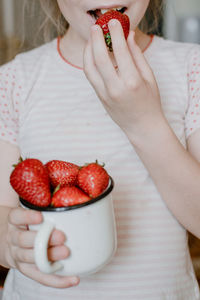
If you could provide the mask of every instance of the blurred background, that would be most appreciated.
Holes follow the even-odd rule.
[[[26,15],[25,21],[23,17],[23,4],[24,0],[0,0],[0,65],[12,59],[19,52],[33,48],[41,43],[41,39],[36,43],[38,44],[33,43],[33,37],[34,28],[37,27],[38,20],[40,17],[40,10],[34,12],[34,15]],[[160,20],[159,28],[157,34],[162,35],[166,38],[177,41],[193,43],[200,43],[200,0],[165,0],[166,2],[163,12],[163,16]],[[190,250],[194,266],[194,267],[200,284],[200,241],[191,235],[189,235],[189,240]],[[0,285],[2,287],[8,270],[0,267]],[[30,1],[39,1],[37,0],[27,0]],[[25,35],[24,28],[27,30]],[[23,46],[21,45],[23,40]]]

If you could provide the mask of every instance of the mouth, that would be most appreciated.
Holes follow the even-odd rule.
[[[96,20],[103,14],[110,10],[115,10],[123,14],[127,9],[127,7],[118,7],[114,8],[105,8],[107,9],[99,8],[94,10],[90,10],[86,12]]]

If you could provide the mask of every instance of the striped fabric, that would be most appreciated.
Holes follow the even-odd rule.
[[[200,300],[200,295],[187,245],[187,235],[185,230],[172,215],[161,198],[149,174],[137,155],[133,147],[126,136],[108,115],[85,76],[83,70],[64,61],[57,48],[57,41],[55,40],[48,44],[26,53],[17,56],[15,60],[0,68],[1,83],[0,81],[0,139],[19,145],[23,158],[32,157],[41,159],[44,163],[52,159],[66,160],[80,165],[97,159],[101,162],[105,162],[106,168],[115,181],[113,196],[116,217],[118,238],[118,248],[115,256],[111,262],[99,272],[86,278],[82,278],[80,283],[77,287],[66,289],[56,289],[43,286],[26,277],[17,270],[11,269],[5,283],[3,300],[42,300],[46,299],[59,300],[162,300]],[[155,74],[160,91],[163,110],[170,125],[185,148],[187,137],[200,127],[200,73],[200,46],[191,44],[183,44],[165,40],[155,36],[151,44],[144,54]]]

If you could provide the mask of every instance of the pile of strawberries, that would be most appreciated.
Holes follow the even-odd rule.
[[[59,160],[51,160],[44,165],[39,159],[29,158],[28,159],[22,160],[16,165],[10,176],[10,184],[20,197],[36,206],[45,207],[49,206],[56,207],[63,207],[81,204],[86,202],[100,195],[107,188],[109,181],[109,175],[103,166],[99,165],[97,161],[96,162],[87,164],[81,167],[73,163]]]

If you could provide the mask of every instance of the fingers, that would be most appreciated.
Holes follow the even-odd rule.
[[[152,82],[152,78],[154,81],[154,76],[152,71],[143,54],[139,46],[136,44],[135,39],[135,32],[131,31],[130,32],[127,41],[131,54],[136,66],[144,80],[149,81],[147,82]]]
[[[37,232],[38,231],[26,230],[20,227],[24,224],[36,224],[42,222],[42,215],[38,212],[27,210],[21,208],[17,208],[12,210],[9,216],[9,221],[12,226],[10,228],[9,239],[11,256],[12,256],[17,266],[19,262],[24,262],[34,264],[34,243]],[[54,261],[64,259],[69,255],[69,249],[64,245],[63,245],[66,239],[65,235],[61,230],[54,229],[50,237],[49,241],[48,256],[49,260]]]
[[[17,230],[19,231],[14,231],[10,233],[11,237],[11,241],[14,246],[17,246],[21,248],[33,248],[34,244],[34,240],[36,235],[36,232],[32,231],[27,231]]]
[[[15,226],[26,225],[37,224],[41,223],[43,219],[42,214],[38,211],[31,210],[27,210],[22,208],[15,208],[13,209],[12,209],[8,217],[8,222],[13,225]]]
[[[69,249],[65,246],[63,245],[64,246],[60,246],[50,247],[48,250],[48,257],[49,261],[55,261],[64,259],[68,257],[70,253]]]
[[[49,244],[50,246],[54,246],[63,244],[66,240],[66,236],[65,235],[62,231],[55,229],[54,229],[50,237]]]
[[[18,265],[19,265],[19,262],[34,264],[35,262],[34,254],[34,250],[33,248],[29,249],[19,248],[13,250],[13,256]],[[69,256],[69,250],[66,246],[62,245],[64,246],[58,246],[49,248],[48,251],[48,257],[49,261],[56,261],[60,260],[65,259]]]
[[[35,231],[17,230],[19,231],[12,231],[10,234],[11,241],[13,245],[23,248],[33,248],[34,246],[34,242],[37,232]],[[56,229],[55,228],[51,235],[49,243],[49,246],[56,246],[61,245],[65,242],[66,238],[63,232]]]
[[[115,85],[119,84],[119,79],[116,71],[109,57],[107,47],[105,43],[103,34],[102,30],[99,25],[94,25],[93,27],[92,25],[91,35],[92,47],[92,51],[95,63],[100,74],[104,82],[105,86],[112,86],[114,83]]]
[[[119,21],[115,19],[112,19],[108,24],[111,35],[112,41],[112,45],[114,54],[118,67],[121,77],[123,77],[124,81],[127,82],[132,79],[133,80],[137,80],[140,78],[140,74],[139,74],[134,62],[133,61],[132,56],[130,52],[126,41],[124,35],[122,27]]]
[[[9,239],[9,254],[12,258],[12,265],[25,275],[42,284],[53,287],[58,288],[67,288],[78,284],[80,280],[78,277],[66,277],[55,275],[49,274],[45,274],[39,271],[35,264],[34,251],[34,242],[37,232],[29,230],[21,229],[21,226],[25,225],[38,224],[42,222],[42,217],[41,213],[21,208],[17,208],[11,210],[9,217],[10,230]],[[69,256],[70,252],[68,248],[63,244],[66,238],[63,232],[54,228],[49,241],[49,246],[47,254],[50,261],[57,261],[65,259]]]
[[[66,277],[57,275],[49,274],[44,274],[38,270],[38,268],[34,265],[23,263],[21,265],[21,272],[25,275],[38,282],[46,286],[50,286],[56,288],[69,288],[69,287],[77,285],[80,281],[80,279],[79,278],[74,276],[72,277]]]
[[[29,263],[33,264],[34,262],[34,250],[32,249],[27,249],[17,248],[19,249],[15,249],[14,248],[13,253],[14,251],[13,256],[15,260],[17,265],[19,265],[20,262],[27,263]]]
[[[91,34],[92,48],[92,52],[94,59],[95,64],[103,80],[105,85],[110,86],[114,84],[119,87],[120,82],[118,74],[124,79],[124,82],[129,82],[134,80],[137,82],[144,79],[149,82],[154,82],[154,75],[141,50],[135,41],[134,37],[135,33],[132,31],[130,31],[127,41],[125,40],[123,30],[121,25],[119,21],[112,19],[108,24],[111,35],[112,41],[113,53],[115,57],[117,64],[119,72],[117,73],[109,57],[107,47],[105,43],[103,34],[101,29],[98,25],[92,26]],[[92,57],[91,52],[89,57]]]
[[[93,87],[97,87],[102,90],[104,89],[104,84],[102,79],[99,73],[96,68],[93,57],[91,42],[91,39],[90,39],[87,44],[84,51],[84,61],[83,59],[84,66],[83,66],[86,77],[88,78],[93,86]]]

